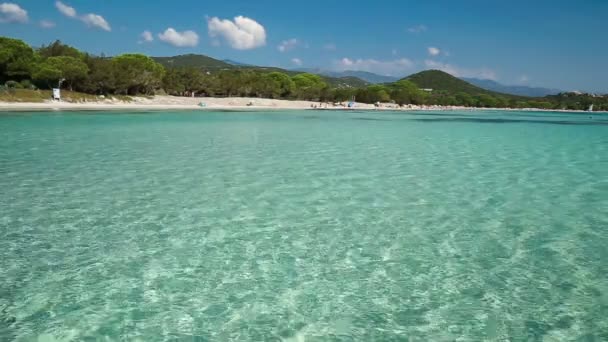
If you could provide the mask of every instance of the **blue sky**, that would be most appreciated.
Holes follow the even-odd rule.
[[[488,78],[507,84],[517,84],[608,93],[608,0],[551,1],[545,0],[526,1],[504,0],[366,1],[310,0],[302,2],[260,0],[256,1],[211,1],[191,0],[169,1],[131,0],[66,0],[59,4],[53,0],[0,0],[0,35],[20,38],[36,47],[57,39],[91,53],[113,55],[128,52],[138,52],[158,56],[199,53],[222,59],[226,58],[253,64],[294,68],[301,67],[340,70],[355,69],[397,76],[404,76],[425,69],[442,69],[458,76]],[[143,31],[148,31],[148,41],[142,37]]]

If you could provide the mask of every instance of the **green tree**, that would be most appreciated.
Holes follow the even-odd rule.
[[[127,95],[146,94],[153,94],[155,89],[160,88],[165,71],[164,67],[147,56],[139,54],[124,54],[112,58],[112,64],[114,75],[116,92]]]
[[[79,59],[85,59],[85,54],[73,47],[64,44],[57,40],[47,46],[43,46],[37,50],[41,57],[46,58],[60,56],[67,56]]]
[[[183,95],[186,89],[183,70],[172,68],[166,71],[162,81],[162,86],[166,93],[172,95]]]
[[[8,80],[17,80],[15,81],[31,78],[32,68],[35,63],[36,55],[31,47],[21,40],[4,37],[0,37],[0,79],[3,83]]]
[[[475,105],[475,101],[473,97],[467,93],[463,92],[460,92],[455,95],[457,105],[469,107],[471,107]]]
[[[364,102],[358,95],[357,99],[362,102],[370,103],[383,102],[387,102],[391,100],[389,93],[390,90],[386,87],[382,85],[372,85],[367,87],[365,94],[366,98]]]
[[[332,97],[334,101],[342,102],[344,101],[348,101],[353,98],[356,94],[357,93],[357,89],[353,88],[335,88],[337,89],[333,89],[332,94],[333,92]]]
[[[60,71],[62,77],[66,82],[70,90],[73,90],[73,85],[75,82],[79,82],[83,81],[87,77],[89,70],[87,64],[80,59],[68,56],[56,56],[47,58],[44,63]]]
[[[42,85],[47,88],[51,88],[56,86],[58,82],[62,77],[61,70],[50,64],[45,61],[36,65],[33,70],[32,77],[37,84]]]
[[[312,74],[308,73],[304,73],[296,75],[292,78],[296,88],[296,93],[299,98],[309,100],[317,100],[321,97],[321,93],[323,89],[327,88],[327,85],[319,75]]]
[[[476,96],[475,96],[477,103],[478,106],[483,107],[489,108],[493,108],[497,107],[498,101],[497,103],[497,99],[492,96],[485,94],[480,94]]]
[[[115,88],[115,80],[112,61],[109,59],[96,57],[86,56],[85,60],[89,70],[88,76],[78,88],[88,93],[101,94],[107,95],[114,92]]]
[[[271,72],[263,76],[264,85],[266,88],[265,95],[266,95],[272,98],[284,98],[288,97],[294,93],[296,88],[295,82],[286,74],[278,72]]]
[[[428,95],[423,91],[418,88],[414,83],[408,80],[402,80],[395,82],[392,86],[391,97],[394,101],[400,105],[409,104],[424,104]]]

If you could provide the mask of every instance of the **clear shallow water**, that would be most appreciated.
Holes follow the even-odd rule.
[[[33,113],[0,115],[0,341],[123,340],[162,341],[281,340],[302,341],[349,340],[476,341],[480,340],[547,341],[606,341],[608,332],[608,116],[546,113],[343,113],[305,111],[281,113]]]

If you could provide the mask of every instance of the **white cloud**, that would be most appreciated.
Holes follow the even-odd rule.
[[[28,16],[27,11],[22,8],[18,5],[13,3],[0,3],[0,23],[10,23],[14,22],[19,23],[25,23],[29,20]]]
[[[52,21],[48,20],[41,20],[39,23],[40,27],[45,28],[53,28],[57,25]]]
[[[277,49],[281,52],[285,52],[293,49],[297,46],[299,42],[298,41],[296,38],[292,38],[287,40],[282,41],[280,45],[278,45]]]
[[[298,66],[302,66],[303,63],[301,59],[297,58],[292,58],[291,61],[294,65]]]
[[[83,16],[82,16],[81,20],[90,27],[96,27],[106,31],[111,31],[110,25],[107,22],[102,16],[95,14],[90,13]]]
[[[55,4],[56,8],[64,15],[68,17],[77,19],[81,21],[90,27],[99,28],[106,31],[111,31],[111,28],[108,22],[100,15],[92,13],[84,14],[86,15],[79,16],[75,8],[65,4],[60,1],[56,1]]]
[[[529,78],[528,76],[524,74],[519,77],[519,83],[526,84],[529,82]]]
[[[421,33],[427,31],[428,28],[424,25],[417,25],[412,27],[411,27],[406,30],[410,33]]]
[[[193,47],[198,45],[199,36],[195,32],[190,30],[179,32],[172,28],[167,28],[164,33],[158,34],[158,38],[162,41],[177,47]]]
[[[210,37],[215,38],[220,37],[227,41],[232,48],[240,50],[245,50],[252,49],[266,45],[266,32],[264,27],[253,19],[241,16],[236,16],[233,21],[226,19],[220,19],[216,17],[210,18],[208,21],[208,28]]]
[[[144,30],[140,35],[141,40],[139,41],[140,43],[145,42],[151,42],[154,40],[153,36],[151,32],[147,30]]]
[[[335,51],[337,48],[335,44],[333,43],[327,43],[322,47],[326,50],[331,51]]]
[[[472,77],[476,78],[493,80],[497,80],[497,76],[494,71],[485,67],[472,69],[460,67],[445,63],[435,61],[431,60],[425,60],[424,64],[427,68],[440,70],[448,73],[454,76],[459,77]]]
[[[436,56],[440,54],[441,52],[442,51],[438,48],[434,47],[428,47],[427,52],[428,50],[428,54],[432,56]]]
[[[372,59],[357,59],[343,58],[340,60],[334,62],[334,68],[341,71],[348,70],[364,71],[376,73],[384,75],[399,76],[403,76],[405,73],[410,72],[414,65],[412,61],[406,58],[402,58],[393,60],[386,60],[384,61]]]
[[[65,16],[73,18],[77,16],[77,12],[76,12],[75,8],[72,7],[65,4],[60,1],[56,1],[55,4],[56,8]]]

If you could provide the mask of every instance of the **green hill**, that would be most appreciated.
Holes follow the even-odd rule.
[[[155,61],[161,64],[166,67],[175,68],[199,68],[208,70],[215,69],[231,69],[237,67],[233,65],[204,55],[192,54],[188,54],[184,55],[181,55],[169,57],[152,57]]]
[[[334,87],[341,88],[360,88],[368,86],[370,83],[363,80],[357,77],[348,76],[342,77],[332,77],[320,75],[326,83]]]
[[[303,72],[283,69],[275,67],[268,67],[248,65],[244,64],[238,65],[234,63],[230,63],[209,57],[204,55],[191,54],[168,57],[151,57],[157,62],[168,68],[195,68],[213,72],[219,70],[252,70],[258,72],[280,72],[293,76]],[[352,87],[350,88],[366,87],[369,83],[357,77],[333,77],[320,75],[326,83],[334,87],[345,88]]]
[[[504,94],[495,92],[478,87],[440,70],[427,70],[409,76],[404,78],[416,84],[419,88],[426,89],[433,89],[433,91],[440,91],[452,94],[461,93],[465,93],[471,95],[480,95],[482,94],[494,96],[499,96],[511,98],[518,97],[508,94]]]

